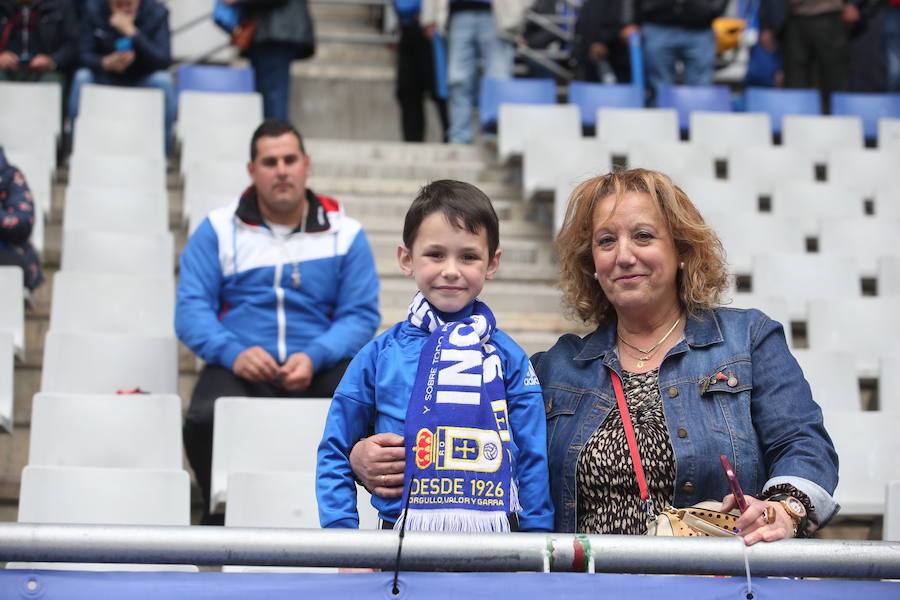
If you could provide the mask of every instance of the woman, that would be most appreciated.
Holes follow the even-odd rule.
[[[599,325],[589,336],[564,335],[551,349],[532,358],[545,398],[551,490],[556,512],[556,532],[645,534],[648,516],[640,496],[610,373],[621,377],[654,515],[668,505],[680,507],[723,496],[723,512],[736,506],[718,458],[724,453],[735,467],[749,506],[736,524],[747,544],[810,534],[836,514],[838,507],[831,496],[837,482],[837,457],[802,372],[789,352],[781,325],[755,310],[715,308],[728,281],[721,244],[684,193],[662,174],[639,169],[592,178],[574,190],[557,244],[561,267],[561,286],[568,306],[580,319]],[[395,456],[377,448],[373,444],[358,444],[357,472],[380,493],[397,483],[392,467]]]

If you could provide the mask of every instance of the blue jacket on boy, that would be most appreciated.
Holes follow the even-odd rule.
[[[430,334],[403,320],[367,344],[354,358],[335,392],[318,452],[317,482],[316,488],[321,526],[332,528],[357,528],[359,522],[356,506],[356,482],[350,466],[349,455],[354,443],[370,433],[392,432],[403,436],[407,409],[421,352]],[[546,422],[540,386],[525,352],[504,332],[496,330],[490,339],[501,357],[508,403],[514,471],[522,511],[518,513],[519,531],[552,531],[554,513],[549,491],[546,451]],[[372,495],[372,503],[382,519],[393,522],[400,516],[402,498],[383,498]],[[453,321],[470,316],[472,309],[471,303],[460,313],[447,316],[446,321]]]

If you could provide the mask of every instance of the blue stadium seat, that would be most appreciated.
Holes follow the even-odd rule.
[[[878,120],[885,117],[900,118],[900,94],[896,93],[890,94],[835,92],[831,96],[831,110],[833,115],[852,115],[859,116],[863,122],[863,132],[866,139],[872,140],[877,138]]]
[[[479,102],[479,118],[482,128],[496,126],[499,112],[499,106],[504,103],[537,104],[556,104],[556,88],[555,81],[549,78],[529,79],[499,79],[485,77],[481,79]]]
[[[641,87],[628,84],[616,84],[612,85],[579,81],[571,81],[568,93],[569,103],[578,105],[581,112],[582,126],[592,127],[596,126],[596,116],[598,108],[644,108],[644,93]]]
[[[177,70],[177,88],[179,93],[188,90],[212,92],[231,92],[246,93],[255,91],[255,82],[254,71],[251,67],[239,68],[191,64],[181,64]]]
[[[698,86],[656,85],[656,108],[674,108],[678,111],[679,119],[679,126],[682,131],[688,131],[690,120],[690,113],[694,111],[721,112],[731,112],[732,104],[730,91],[727,86]]]
[[[780,135],[782,128],[782,117],[788,114],[811,115],[816,116],[821,115],[821,97],[818,91],[814,89],[788,89],[757,87],[749,87],[746,91],[746,112],[763,112],[770,115],[773,133]]]

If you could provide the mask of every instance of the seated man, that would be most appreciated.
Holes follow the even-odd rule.
[[[73,121],[78,114],[81,86],[88,83],[111,85],[159,88],[164,92],[165,100],[166,150],[170,153],[172,128],[177,109],[177,103],[172,76],[166,70],[171,62],[168,10],[156,0],[88,0],[82,20],[79,47],[79,61],[81,66],[75,74],[70,97],[69,114]]]
[[[77,54],[78,32],[78,21],[73,8],[68,0],[0,0],[0,71],[0,80],[27,81],[49,81],[65,84],[65,73],[74,63]]]
[[[33,290],[43,282],[40,260],[29,240],[36,217],[32,197],[24,177],[19,169],[8,163],[2,147],[0,147],[0,266],[19,266],[23,270],[25,287],[29,290]]]
[[[206,362],[194,389],[183,432],[186,452],[204,496],[204,525],[216,522],[209,514],[214,401],[221,396],[283,397],[331,397],[351,357],[372,337],[380,321],[378,306],[379,283],[371,249],[359,222],[345,217],[337,201],[316,194],[305,187],[310,165],[300,134],[288,123],[267,119],[255,132],[251,140],[250,186],[235,203],[212,211],[190,238],[181,257],[175,323],[177,336]]]

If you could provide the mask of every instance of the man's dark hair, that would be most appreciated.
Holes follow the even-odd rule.
[[[262,137],[279,137],[287,133],[293,134],[298,140],[301,152],[306,154],[302,136],[298,130],[290,123],[276,119],[265,119],[257,128],[254,132],[250,144],[250,154],[251,162],[255,161],[257,154],[257,141]]]
[[[430,214],[440,211],[452,225],[478,235],[482,227],[486,233],[490,260],[494,256],[499,244],[499,225],[498,218],[490,200],[480,189],[468,183],[454,180],[437,180],[421,188],[406,214],[403,232],[403,241],[405,246],[411,250],[421,224]]]

